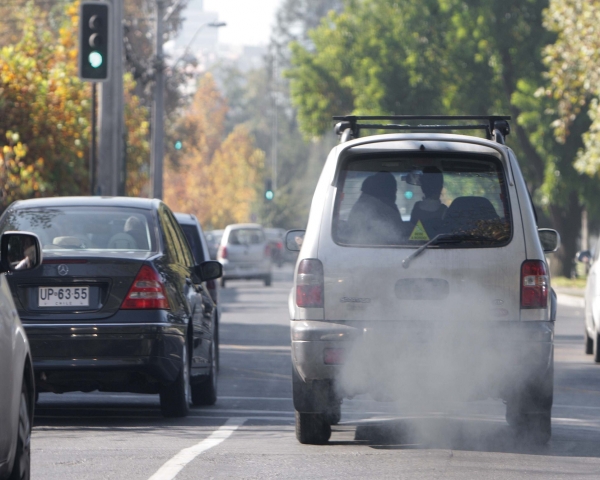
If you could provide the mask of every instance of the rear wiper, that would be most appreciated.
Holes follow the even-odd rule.
[[[424,244],[402,261],[403,268],[408,268],[411,261],[425,250],[428,246],[443,243],[457,243],[465,241],[483,241],[490,240],[490,237],[468,234],[459,234],[443,233],[437,235],[433,238]]]

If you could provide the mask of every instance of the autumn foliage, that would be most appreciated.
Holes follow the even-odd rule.
[[[177,133],[182,138],[184,147],[179,153],[170,156],[165,168],[164,189],[166,203],[175,211],[194,213],[205,228],[222,228],[228,224],[250,221],[260,199],[264,166],[264,152],[256,148],[253,138],[245,126],[239,125],[228,135],[225,126],[225,120],[228,108],[227,103],[220,93],[212,76],[208,73],[201,80],[191,105],[176,127]]]

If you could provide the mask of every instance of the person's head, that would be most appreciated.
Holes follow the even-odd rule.
[[[363,193],[370,195],[388,203],[395,203],[397,191],[397,182],[394,176],[388,172],[379,172],[366,178],[363,182],[361,189]]]
[[[141,231],[145,228],[144,227],[140,219],[134,216],[130,216],[126,221],[124,227],[124,232],[129,233],[133,231]]]
[[[443,174],[436,166],[428,166],[423,169],[423,174],[421,178],[421,189],[426,198],[439,200],[443,187]]]

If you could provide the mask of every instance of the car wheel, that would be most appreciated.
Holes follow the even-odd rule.
[[[160,394],[160,404],[162,412],[165,417],[186,417],[189,412],[189,408],[191,401],[189,360],[186,345],[184,341],[182,354],[183,364],[175,382],[161,387]]]
[[[600,363],[600,334],[599,332],[595,332],[593,340],[593,351],[592,351],[594,362],[599,363]]]
[[[327,414],[303,413],[296,411],[295,414],[295,427],[296,437],[299,442],[303,444],[310,444],[321,445],[327,443],[331,435],[331,427],[327,420]]]
[[[9,480],[30,480],[30,453],[31,433],[32,425],[30,416],[29,399],[29,390],[24,378],[23,383],[19,408],[19,419],[17,443],[17,448],[13,468]]]
[[[593,338],[590,337],[587,330],[587,327],[584,327],[584,336],[585,354],[586,354],[590,355],[594,353],[594,342]]]
[[[198,406],[203,406],[214,405],[217,400],[217,381],[218,361],[215,353],[216,351],[214,343],[210,348],[211,361],[210,372],[207,379],[201,383],[192,386],[192,404]]]
[[[269,274],[264,277],[264,285],[267,286],[271,286],[272,280],[272,276],[273,275]]]

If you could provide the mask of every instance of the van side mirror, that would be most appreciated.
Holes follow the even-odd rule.
[[[556,230],[552,229],[544,228],[539,228],[538,233],[539,237],[544,253],[551,253],[556,251],[560,246],[560,235]]]
[[[41,246],[39,239],[35,234],[27,232],[7,231],[0,238],[0,273],[4,273],[16,271],[31,270],[36,268],[42,264],[43,258]]]
[[[194,267],[194,273],[200,278],[202,282],[219,278],[223,275],[223,268],[221,263],[217,261],[206,261]]]
[[[305,234],[305,230],[291,230],[286,233],[285,239],[286,249],[290,251],[294,251],[299,252],[301,249],[303,241]]]
[[[591,263],[591,261],[593,257],[592,252],[588,250],[584,250],[584,251],[577,252],[576,257],[576,258],[578,262],[587,264]]]

